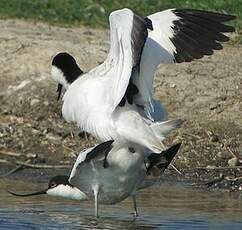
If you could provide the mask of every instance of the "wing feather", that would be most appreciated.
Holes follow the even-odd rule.
[[[143,49],[140,64],[140,71],[138,75],[133,76],[136,85],[139,91],[139,99],[137,96],[135,103],[139,104],[145,107],[146,112],[149,116],[153,111],[153,105],[152,101],[153,91],[153,83],[154,75],[158,65],[162,63],[189,62],[195,59],[201,58],[205,55],[212,55],[214,50],[219,50],[223,48],[220,42],[226,42],[230,38],[222,33],[233,32],[234,28],[231,26],[223,24],[223,23],[234,19],[235,17],[231,15],[210,12],[198,10],[194,10],[186,9],[182,10],[174,9],[169,9],[164,11],[158,12],[147,17],[152,24],[150,27],[154,30],[149,30],[149,34]]]
[[[113,140],[110,140],[94,146],[95,147],[92,147],[80,152],[76,161],[73,167],[70,175],[69,180],[70,182],[72,179],[72,178],[77,176],[76,173],[76,172],[79,166],[79,169],[83,163],[87,163],[91,161],[91,160],[96,161],[105,161],[108,153],[111,151],[112,147]]]
[[[80,152],[77,158],[70,174],[69,181],[70,183],[71,181],[71,180],[76,174],[76,170],[78,165],[85,161],[87,154],[93,150],[96,146],[92,147],[91,147]]]
[[[106,63],[110,63],[112,66],[112,79],[113,83],[112,92],[112,109],[113,111],[120,102],[124,96],[128,86],[133,68],[139,64],[142,51],[146,38],[148,34],[146,22],[144,19],[139,16],[134,14],[131,10],[127,9],[121,9],[123,10],[118,10],[111,13],[109,18],[110,24],[110,42],[111,44],[109,54]]]

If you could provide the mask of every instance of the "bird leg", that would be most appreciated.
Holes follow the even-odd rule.
[[[137,206],[136,198],[136,194],[133,194],[132,196],[134,211],[134,220],[138,217]]]
[[[93,188],[95,203],[95,215],[97,219],[99,217],[98,212],[98,200],[99,186],[95,186],[94,190]]]

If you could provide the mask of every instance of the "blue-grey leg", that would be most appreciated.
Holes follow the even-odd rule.
[[[99,188],[100,187],[96,186],[93,191],[94,192],[95,206],[95,215],[97,219],[99,217],[98,212],[98,198]]]
[[[132,197],[134,209],[134,219],[136,219],[138,217],[137,206],[136,198],[136,194],[133,194]]]

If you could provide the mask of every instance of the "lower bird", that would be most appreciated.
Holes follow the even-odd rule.
[[[153,179],[152,172],[159,170],[159,176],[163,173],[179,150],[181,144],[179,143],[172,146],[159,154],[153,153],[146,157],[146,151],[142,146],[131,143],[126,143],[115,141],[107,141],[93,147],[85,150],[80,153],[72,169],[70,176],[60,175],[54,177],[49,181],[48,188],[37,192],[26,194],[18,194],[9,190],[11,194],[24,197],[45,194],[79,200],[95,200],[95,216],[98,217],[98,204],[114,204],[120,202],[129,196],[132,196],[133,200],[135,217],[138,215],[136,203],[136,194],[138,190],[150,186],[154,183]],[[151,183],[144,183],[148,180],[152,178]]]

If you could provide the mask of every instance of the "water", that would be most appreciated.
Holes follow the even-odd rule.
[[[123,202],[119,204],[110,206],[100,206],[100,212],[101,218],[97,220],[93,216],[93,206],[92,202],[78,202],[44,196],[22,198],[10,196],[5,190],[7,187],[19,192],[26,192],[26,185],[24,182],[9,180],[0,180],[0,229],[78,229],[187,229],[238,229],[242,230],[242,203],[241,194],[236,194],[236,196],[226,193],[199,191],[193,189],[182,185],[176,185],[166,184],[162,186],[156,186],[142,191],[138,198],[138,204],[140,216],[134,222],[131,214],[132,210],[132,204],[131,199],[127,199]],[[30,184],[27,186],[34,191],[44,188],[44,184]]]

